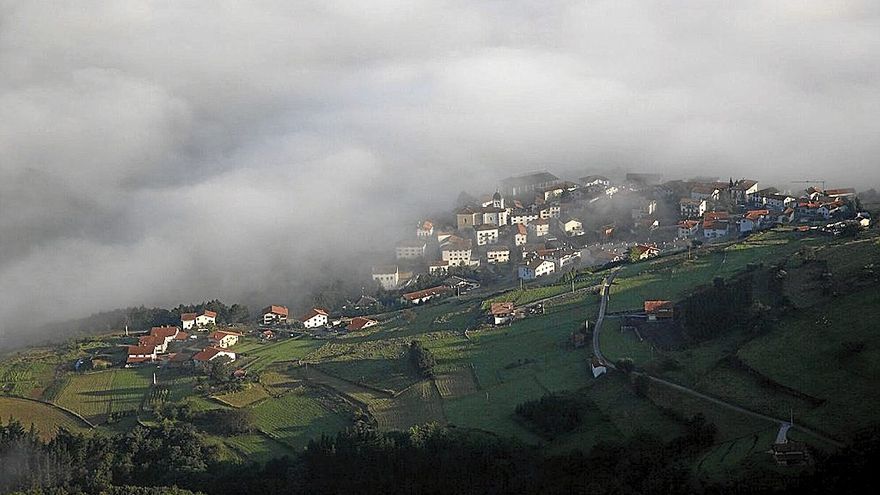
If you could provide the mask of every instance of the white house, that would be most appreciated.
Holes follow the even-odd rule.
[[[538,219],[529,224],[529,230],[534,233],[535,236],[540,237],[545,236],[549,234],[549,229],[550,225],[548,220],[544,219]]]
[[[314,328],[326,326],[329,320],[328,313],[327,311],[321,308],[312,308],[309,312],[297,319],[303,324],[304,328]]]
[[[510,215],[510,224],[515,225],[527,225],[532,222],[539,219],[540,215],[534,212],[521,211],[517,211]]]
[[[441,246],[441,260],[447,262],[449,266],[470,266],[474,265],[474,260],[472,260],[472,244],[470,240],[452,236]]]
[[[427,245],[424,237],[419,237],[421,238],[399,241],[396,247],[396,259],[419,259],[424,257]]]
[[[779,194],[767,194],[761,198],[764,206],[777,210],[783,210],[787,207],[796,202],[796,198],[790,196]]]
[[[353,317],[346,327],[346,331],[357,331],[372,327],[378,325],[378,321],[374,320],[364,317]]]
[[[242,335],[234,332],[220,331],[214,331],[209,336],[209,341],[212,346],[225,349],[226,348],[234,346]]]
[[[582,222],[567,215],[562,215],[557,220],[559,228],[569,236],[578,236],[584,234],[583,226]]]
[[[514,246],[524,246],[527,242],[527,237],[528,231],[526,226],[522,224],[518,224],[515,231],[514,236]]]
[[[555,271],[555,264],[551,261],[541,259],[537,259],[527,264],[521,265],[518,268],[518,275],[520,279],[527,280],[533,280],[539,277],[547,275]]]
[[[195,323],[198,328],[204,328],[210,325],[216,325],[216,319],[217,313],[212,311],[206,310],[202,310],[196,317]]]
[[[705,199],[682,198],[679,203],[680,207],[680,214],[682,218],[689,219],[702,217],[707,208],[707,203]]]
[[[402,302],[418,305],[451,292],[451,288],[444,286],[435,287],[419,291],[404,294],[401,298]]]
[[[287,307],[279,305],[270,305],[262,310],[262,324],[267,325],[284,324],[287,322],[289,311]]]
[[[510,261],[510,248],[504,246],[490,247],[486,252],[487,258],[487,262],[490,264],[505,263]]]
[[[656,200],[649,200],[640,204],[638,208],[633,208],[631,211],[631,219],[636,220],[653,215],[656,212],[657,204]]]
[[[870,227],[871,223],[871,216],[869,212],[860,212],[856,215],[855,219],[861,227],[866,228]]]
[[[508,225],[508,211],[507,209],[491,206],[489,207],[484,207],[480,209],[483,224],[490,224],[498,226]]]
[[[501,325],[512,321],[515,311],[515,306],[513,302],[493,302],[490,307],[490,313],[492,316],[494,325]]]
[[[485,245],[496,244],[499,238],[499,229],[496,225],[490,224],[485,224],[478,226],[474,229],[477,245],[481,246]]]
[[[398,266],[395,265],[391,266],[376,266],[372,267],[372,279],[380,284],[381,287],[386,290],[393,290],[397,289],[400,282],[400,274]]]
[[[436,261],[429,264],[428,268],[429,274],[434,275],[441,275],[447,273],[449,266],[448,261],[439,260],[441,261]]]
[[[457,228],[460,230],[468,227],[472,228],[482,223],[482,213],[470,206],[466,206],[456,211]]]
[[[695,236],[698,232],[699,226],[699,222],[695,220],[684,220],[678,224],[678,238],[690,238]]]
[[[542,206],[539,210],[539,215],[540,219],[544,219],[557,218],[560,216],[561,210],[560,206],[556,204],[549,204]]]
[[[745,204],[750,196],[758,191],[758,182],[754,180],[744,179],[739,179],[731,189],[732,198],[739,204]]]
[[[727,235],[729,231],[729,222],[726,220],[704,220],[703,225],[703,231],[704,237],[708,239],[722,237]]]

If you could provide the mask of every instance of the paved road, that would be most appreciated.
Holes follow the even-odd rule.
[[[735,404],[729,403],[675,383],[644,373],[652,382],[669,387],[686,394],[702,399],[731,410],[757,418],[782,425],[788,425],[788,421],[770,416],[750,410]],[[614,365],[606,360],[600,349],[599,342],[600,331],[605,315],[610,289],[617,272],[617,269],[607,276],[604,281],[599,310],[593,332],[593,353],[596,358],[609,369],[615,369]],[[838,447],[843,447],[842,443],[815,431],[798,425],[790,425],[789,427]]]
[[[620,268],[616,268],[604,280],[601,291],[601,297],[599,311],[593,330],[593,342],[592,346],[594,355],[600,363],[611,369],[615,369],[614,365],[608,362],[604,357],[601,352],[599,344],[599,336],[602,324],[604,319],[608,300],[612,283]]]

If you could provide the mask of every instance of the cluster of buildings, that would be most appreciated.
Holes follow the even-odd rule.
[[[841,221],[854,218],[864,227],[870,226],[870,214],[856,211],[854,201],[855,189],[823,189],[809,187],[797,196],[781,192],[773,187],[759,189],[757,180],[743,179],[737,181],[719,182],[678,182],[689,195],[679,199],[680,221],[678,225],[678,237],[683,238],[693,238],[714,239],[731,236],[738,236],[779,225],[804,224],[834,220]]]

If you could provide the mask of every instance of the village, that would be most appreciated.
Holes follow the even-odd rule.
[[[495,190],[458,207],[443,218],[424,218],[415,222],[411,237],[397,241],[389,258],[371,266],[373,289],[340,308],[311,307],[293,318],[287,305],[269,304],[254,317],[251,325],[230,326],[217,322],[217,312],[206,309],[192,313],[181,313],[179,325],[155,326],[126,348],[125,367],[158,363],[162,366],[204,366],[218,358],[237,361],[236,345],[245,337],[261,342],[300,337],[323,339],[361,331],[381,323],[373,314],[420,305],[452,295],[461,296],[475,289],[505,289],[516,285],[552,283],[574,269],[600,269],[733,241],[770,228],[787,227],[800,232],[816,231],[833,236],[871,226],[870,214],[862,210],[853,188],[825,189],[821,180],[798,193],[785,193],[774,187],[759,187],[758,180],[665,180],[658,174],[628,173],[617,182],[600,175],[588,175],[576,181],[563,180],[544,170],[503,179]],[[500,326],[535,313],[541,303],[517,309],[511,301],[490,304],[485,322]],[[667,310],[670,301],[645,301],[645,312],[651,319]],[[248,366],[237,366],[239,374]]]

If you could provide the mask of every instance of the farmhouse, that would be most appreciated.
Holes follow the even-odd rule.
[[[194,328],[204,328],[210,325],[215,325],[217,313],[209,310],[204,310],[197,313],[182,313],[180,316],[182,328],[186,330]]]
[[[442,286],[435,287],[419,291],[403,294],[402,298],[402,302],[418,305],[435,298],[440,297],[451,291],[450,287]]]
[[[630,248],[630,258],[633,260],[645,260],[659,255],[660,249],[655,246],[647,245],[637,245]]]
[[[380,284],[381,287],[386,290],[393,290],[397,288],[400,282],[400,273],[397,265],[390,266],[376,266],[372,267],[372,279]]]
[[[313,308],[304,315],[298,318],[305,328],[314,328],[326,326],[329,320],[328,314],[327,310],[320,308]]]
[[[148,363],[154,362],[157,358],[157,353],[154,346],[127,346],[127,355],[126,366]]]
[[[287,323],[289,311],[287,307],[278,305],[270,305],[262,310],[262,323],[265,325],[278,325]]]
[[[513,302],[493,302],[490,307],[490,313],[493,319],[494,325],[500,325],[508,323],[512,321],[515,311],[515,306]]]
[[[156,353],[163,353],[167,351],[167,346],[171,341],[178,340],[185,340],[189,337],[186,333],[182,332],[176,327],[152,327],[149,334],[139,337],[138,342],[138,347],[147,347],[152,346]]]
[[[555,264],[551,261],[540,259],[536,259],[527,264],[521,265],[518,268],[518,275],[520,279],[527,280],[533,280],[537,278],[555,272]]]
[[[649,321],[655,321],[659,319],[663,319],[672,318],[674,315],[674,305],[672,301],[662,300],[646,300],[644,303],[644,310]]]
[[[378,321],[374,320],[364,317],[354,317],[346,327],[346,330],[350,332],[353,331],[357,331],[372,327],[378,324]]]
[[[193,361],[197,363],[207,363],[217,358],[225,357],[232,361],[236,361],[236,353],[221,348],[213,347],[208,347],[192,356]]]
[[[707,219],[704,219],[702,227],[703,227],[703,233],[705,238],[716,238],[726,236],[729,231],[729,224],[728,220],[712,219],[708,218],[709,214],[707,212]]]
[[[211,345],[220,348],[226,348],[234,346],[242,335],[238,333],[225,331],[214,331],[209,336],[209,341]]]

